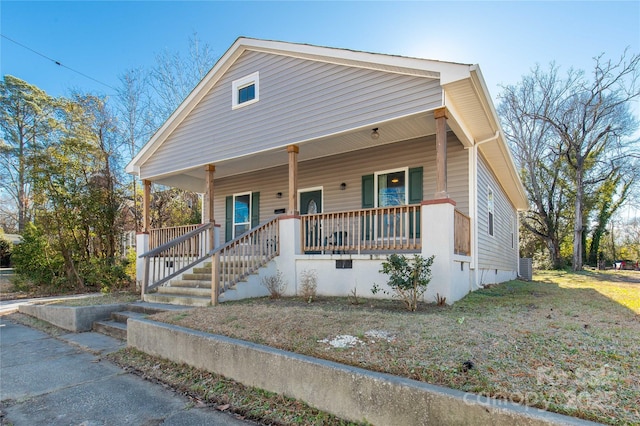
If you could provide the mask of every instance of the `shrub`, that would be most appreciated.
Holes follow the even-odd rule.
[[[279,299],[283,294],[286,287],[286,283],[283,278],[281,273],[278,269],[275,275],[267,276],[262,278],[261,283],[269,291],[271,299]]]
[[[23,231],[21,243],[16,245],[13,249],[12,257],[15,273],[26,281],[31,281],[35,286],[54,287],[59,284],[60,277],[63,265],[63,260],[61,256],[53,251],[47,241],[43,236],[39,229],[31,223],[28,223]]]
[[[431,279],[431,267],[435,256],[425,258],[419,255],[414,255],[412,261],[404,255],[391,254],[383,264],[380,272],[389,275],[388,285],[394,292],[393,297],[400,299],[404,302],[409,311],[415,311],[419,300],[425,292]],[[388,294],[385,290],[374,284],[371,293],[376,294],[381,291]]]
[[[317,270],[303,270],[301,274],[300,281],[300,296],[304,298],[309,304],[314,300],[316,296],[317,286]]]
[[[11,255],[12,247],[12,243],[4,238],[0,232],[0,267],[9,266],[9,256]]]

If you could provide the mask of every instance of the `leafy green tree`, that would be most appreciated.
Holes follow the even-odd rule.
[[[38,88],[10,75],[6,75],[0,83],[0,146],[0,192],[5,192],[15,209],[2,208],[2,214],[18,215],[12,222],[16,223],[18,233],[22,232],[26,224],[31,218],[31,185],[28,168],[31,157],[43,144],[51,130],[51,116],[55,107],[54,100]]]

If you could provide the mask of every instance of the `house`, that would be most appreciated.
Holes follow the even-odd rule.
[[[441,297],[449,304],[484,285],[512,279],[518,276],[518,210],[527,208],[527,200],[479,66],[258,39],[239,38],[128,165],[127,172],[138,176],[144,182],[144,232],[138,235],[139,279],[145,299],[163,301],[173,293],[175,303],[208,303],[267,294],[259,279],[280,272],[287,285],[286,294],[296,294],[302,272],[314,271],[318,294],[372,296],[371,286],[387,283],[380,266],[391,252],[436,255],[426,301]],[[149,200],[152,183],[203,193],[203,225],[157,230],[149,229]]]

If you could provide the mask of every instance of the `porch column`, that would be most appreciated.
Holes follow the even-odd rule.
[[[298,171],[298,167],[297,158],[299,151],[299,147],[296,145],[288,145],[287,150],[289,157],[289,196],[288,215],[298,215],[297,206],[297,191]]]
[[[147,180],[143,180],[143,233],[149,233],[150,227],[150,209],[151,187],[151,181]]]
[[[215,165],[205,165],[206,183],[206,187],[204,197],[204,223],[213,223],[215,226],[214,211],[214,179]],[[215,246],[214,229],[211,229],[208,233],[208,239],[207,250],[211,249]]]
[[[145,266],[145,260],[139,257],[150,250],[150,238],[149,234],[150,226],[150,213],[149,215],[150,204],[151,182],[147,180],[143,180],[143,224],[142,231],[136,235],[136,286],[141,292],[142,298],[144,299],[145,288],[148,272]]]
[[[447,185],[447,147],[446,122],[448,115],[446,107],[442,107],[434,111],[434,116],[436,123],[436,192],[434,198],[437,199],[444,199],[448,198]]]

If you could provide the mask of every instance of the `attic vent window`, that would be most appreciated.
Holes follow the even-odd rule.
[[[255,103],[259,100],[259,73],[257,72],[232,82],[232,109],[236,109],[242,107]]]

